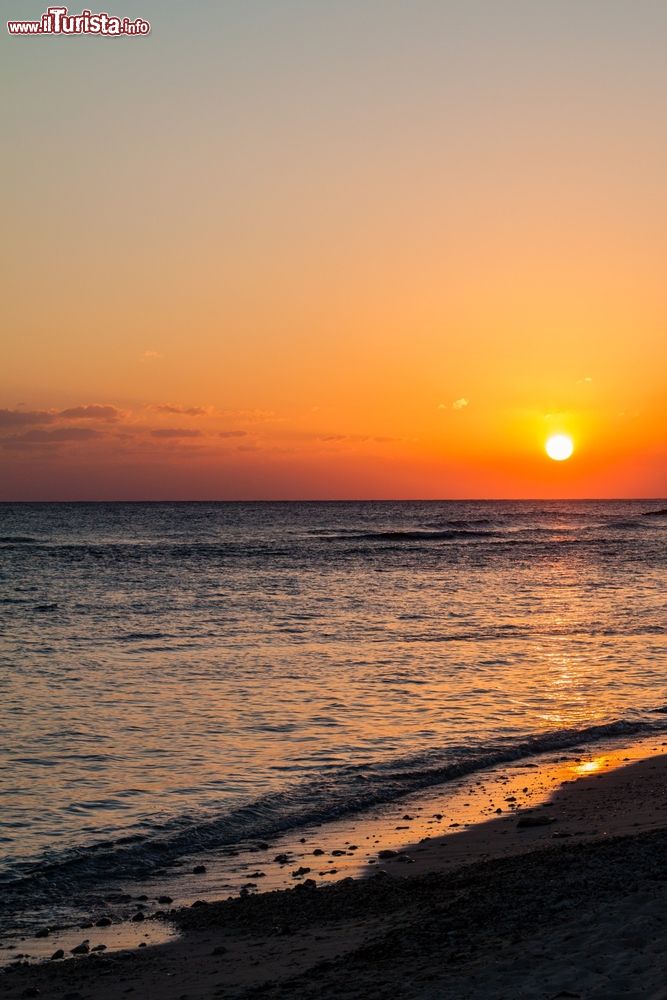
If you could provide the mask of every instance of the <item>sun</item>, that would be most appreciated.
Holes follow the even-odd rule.
[[[552,460],[559,461],[564,461],[570,458],[574,450],[573,440],[568,436],[564,434],[557,434],[548,438],[545,445],[546,453]]]

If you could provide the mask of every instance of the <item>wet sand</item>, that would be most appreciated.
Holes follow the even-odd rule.
[[[183,932],[177,940],[158,946],[29,965],[15,964],[0,979],[2,996],[91,997],[107,1000],[128,996],[171,998],[330,997],[480,998],[555,997],[667,997],[667,754],[655,739],[627,747],[551,756],[539,763],[521,761],[411,798],[380,811],[308,831],[250,852],[253,864],[266,873],[263,881],[293,888],[238,896],[217,903],[207,899],[170,911],[170,925]],[[248,884],[247,860],[239,855],[225,859]],[[94,947],[102,929],[77,933]],[[40,941],[43,954],[52,952],[58,940]],[[23,945],[29,955],[36,941]]]

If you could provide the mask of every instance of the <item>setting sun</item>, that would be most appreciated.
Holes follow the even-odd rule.
[[[550,437],[547,441],[545,447],[548,456],[555,461],[563,461],[569,459],[573,453],[574,447],[572,440],[569,436],[562,434],[558,434]]]

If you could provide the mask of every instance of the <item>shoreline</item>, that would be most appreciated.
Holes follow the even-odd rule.
[[[168,914],[182,935],[169,943],[63,961],[11,965],[0,980],[9,1000],[37,988],[36,996],[60,997],[68,991],[113,1000],[131,988],[148,997],[160,980],[160,998],[232,997],[285,995],[309,997],[337,995],[352,959],[375,978],[356,994],[354,982],[346,984],[347,996],[385,996],[383,980],[394,960],[392,948],[382,960],[372,958],[373,950],[393,935],[415,941],[425,936],[419,911],[433,907],[433,898],[464,894],[458,902],[460,919],[472,904],[461,887],[471,880],[494,898],[502,885],[510,893],[512,879],[522,886],[532,869],[535,894],[544,893],[543,879],[535,872],[559,872],[565,886],[575,870],[594,887],[607,869],[598,862],[602,858],[634,884],[643,879],[645,893],[657,895],[667,905],[667,891],[653,864],[667,837],[667,744],[655,736],[601,753],[601,746],[549,755],[550,760],[513,762],[364,814],[308,831],[280,864],[281,837],[272,843],[262,886],[274,891],[244,894],[215,903],[215,871],[207,884],[211,890]],[[489,928],[460,958],[446,964],[452,984],[473,953],[486,949],[485,965],[498,964],[503,950]],[[333,861],[337,869],[322,889],[311,884]],[[132,927],[135,938],[151,929],[166,926],[150,919]],[[511,938],[514,916],[508,913],[495,921]],[[612,908],[623,906],[623,894],[604,888]],[[90,934],[92,948],[104,931],[73,931],[79,940]],[[414,986],[400,996],[430,997],[426,987]],[[56,937],[41,943],[42,954],[53,954]],[[244,878],[246,861],[228,857]],[[290,983],[287,995],[267,982]],[[419,962],[429,964],[429,949],[421,948]],[[581,902],[591,906],[592,888]]]
[[[78,929],[91,930],[99,919],[111,918],[113,924],[103,930],[95,928],[96,942],[113,951],[170,940],[172,935],[163,921],[146,920],[140,927],[131,919],[140,908],[147,919],[201,900],[209,902],[243,894],[291,888],[299,881],[314,879],[320,886],[348,877],[368,877],[371,865],[383,863],[376,852],[387,849],[403,856],[409,848],[410,862],[423,871],[430,855],[427,840],[446,835],[453,850],[446,855],[461,864],[486,855],[484,848],[472,857],[469,843],[458,858],[459,834],[501,814],[510,815],[519,808],[538,807],[562,784],[597,770],[608,770],[659,752],[667,733],[657,730],[650,733],[605,735],[570,747],[556,747],[522,757],[514,757],[403,794],[398,798],[361,808],[325,822],[296,826],[263,841],[252,839],[181,857],[145,878],[129,876],[111,882],[103,880],[92,889],[72,876],[64,898],[76,901],[74,913],[47,903],[29,913],[30,921],[21,929],[7,930],[0,937],[0,967],[15,958],[16,951],[31,959],[49,958],[56,944],[67,952],[79,942]],[[50,934],[34,937],[48,928]],[[445,855],[437,855],[438,865]]]

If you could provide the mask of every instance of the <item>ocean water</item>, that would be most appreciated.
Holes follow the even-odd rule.
[[[5,910],[31,900],[30,891],[64,893],[72,883],[148,872],[179,856],[333,816],[502,759],[607,735],[662,727],[667,699],[667,519],[662,502],[504,502],[0,504],[0,880]]]

